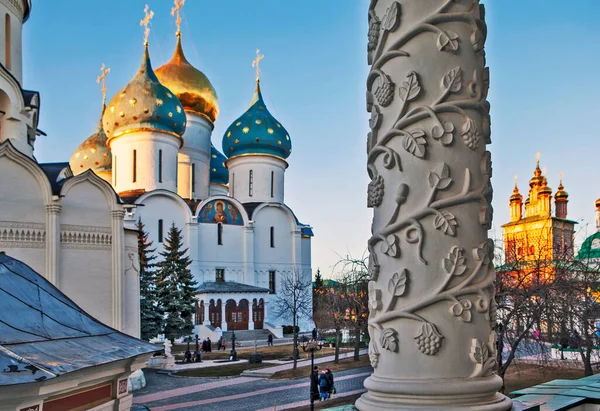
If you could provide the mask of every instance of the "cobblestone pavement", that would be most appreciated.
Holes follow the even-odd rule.
[[[145,372],[147,383],[146,387],[134,394],[134,403],[146,405],[153,411],[168,411],[172,410],[187,411],[209,410],[213,411],[272,411],[277,404],[277,410],[291,409],[308,404],[309,392],[309,379],[281,380],[269,380],[261,378],[238,377],[213,379],[207,378],[190,378],[174,377],[164,373],[147,370]],[[371,369],[367,367],[340,372],[335,374],[336,397],[347,396],[364,392],[363,381],[371,374]]]

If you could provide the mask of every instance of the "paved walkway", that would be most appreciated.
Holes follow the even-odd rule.
[[[205,378],[186,378],[174,377],[155,370],[145,370],[147,385],[144,389],[134,393],[134,403],[147,405],[152,411],[195,411],[199,410],[230,411],[246,410],[251,411],[272,411],[275,404],[278,410],[291,409],[309,404],[309,379],[283,380],[268,380],[263,378],[241,377],[215,379]],[[363,382],[371,372],[368,367],[335,373],[335,383],[337,392],[336,397],[350,396],[364,392]],[[262,373],[272,373],[292,368],[292,364],[283,364],[258,370]],[[315,364],[333,361],[333,356],[316,359]],[[298,367],[305,367],[308,375],[310,361],[299,361]],[[366,354],[366,350],[362,350],[360,354]]]

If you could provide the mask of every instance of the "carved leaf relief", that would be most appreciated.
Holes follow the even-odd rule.
[[[458,276],[463,274],[467,270],[466,262],[466,258],[464,255],[464,249],[457,246],[453,246],[447,257],[443,259],[443,263],[444,269],[448,275],[454,275]]]
[[[402,296],[405,292],[408,277],[406,268],[400,273],[395,273],[390,280],[388,286],[388,291],[393,297],[397,297]]]
[[[447,188],[452,183],[452,179],[449,176],[449,166],[445,163],[440,163],[434,170],[430,171],[428,179],[431,188],[443,190]]]
[[[448,72],[442,79],[442,87],[455,93],[461,90],[462,86],[462,71],[460,66],[458,66]]]
[[[400,4],[396,1],[394,1],[391,6],[387,9],[382,22],[384,30],[390,31],[394,31],[398,26],[400,22],[400,17],[401,11]]]
[[[475,365],[475,368],[470,378],[477,377],[483,377],[491,374],[496,365],[496,359],[491,355],[493,352],[488,345],[488,343],[482,342],[480,340],[473,338],[470,353],[469,355],[471,360]]]
[[[369,121],[369,125],[371,129],[377,129],[379,126],[381,121],[381,117],[379,107],[375,105],[374,107],[373,105],[373,109],[371,112],[371,117]]]
[[[381,251],[385,254],[391,257],[396,258],[400,256],[399,238],[394,235],[388,235],[385,240],[381,242]]]
[[[434,220],[434,227],[442,232],[447,235],[451,236],[455,236],[457,223],[456,219],[454,215],[448,211],[444,210],[437,214]]]
[[[423,158],[425,156],[426,148],[425,132],[421,129],[417,129],[408,134],[404,136],[403,144],[403,148],[408,152],[419,158]]]
[[[455,128],[453,122],[444,121],[441,128],[439,125],[436,125],[432,128],[431,133],[433,138],[440,141],[442,145],[447,146],[451,144],[453,140],[454,135],[453,135]]]
[[[382,309],[382,299],[381,301],[382,294],[381,290],[376,288],[376,284],[375,281],[369,281],[368,285],[369,293],[369,305],[372,311],[376,311]]]
[[[467,299],[464,299],[454,304],[450,308],[450,312],[455,316],[460,318],[464,322],[471,322],[471,311],[472,305],[471,301]]]
[[[445,31],[447,32],[442,31],[439,35],[437,40],[437,44],[438,50],[443,51],[447,51],[454,52],[458,50],[459,37],[457,33],[450,31]]]
[[[398,352],[398,338],[397,331],[391,328],[386,328],[381,331],[380,343],[383,348],[392,352]]]
[[[418,77],[416,72],[412,71],[407,75],[407,79],[402,83],[402,87],[399,88],[399,95],[402,100],[407,102],[412,101],[418,96],[421,91],[421,88],[418,81]]]

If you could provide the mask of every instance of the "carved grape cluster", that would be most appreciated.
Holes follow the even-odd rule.
[[[462,134],[463,140],[466,146],[472,150],[476,150],[479,145],[481,138],[481,134],[476,125],[473,119],[468,118],[464,124],[462,130]]]
[[[395,86],[394,84],[388,76],[384,74],[379,76],[375,81],[376,87],[373,93],[379,104],[384,107],[390,105],[393,99]]]
[[[382,202],[384,194],[384,180],[382,176],[378,175],[369,183],[368,188],[368,200],[367,204],[369,208],[378,207]]]
[[[439,351],[443,337],[437,330],[434,325],[430,323],[424,322],[421,326],[420,332],[418,336],[414,338],[420,351],[424,354],[429,355],[435,355]]]
[[[381,22],[377,18],[373,18],[370,23],[368,35],[368,39],[367,50],[369,51],[373,51],[376,49],[378,44],[381,25]]]

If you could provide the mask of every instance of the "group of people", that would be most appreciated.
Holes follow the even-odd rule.
[[[311,382],[310,386],[311,394],[311,398],[314,402],[318,399],[322,401],[326,400],[331,397],[336,391],[334,383],[334,376],[331,370],[328,368],[322,371],[320,375],[318,366],[314,366],[311,376]]]

